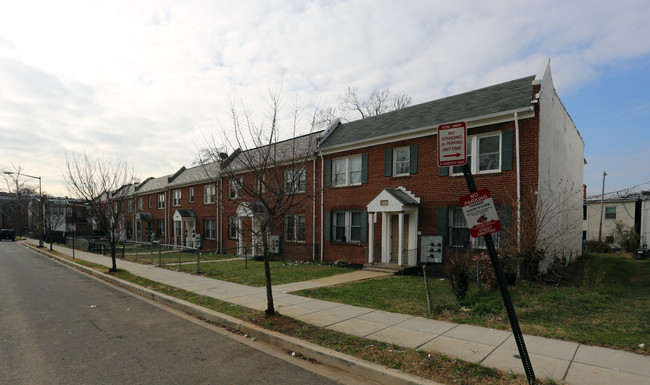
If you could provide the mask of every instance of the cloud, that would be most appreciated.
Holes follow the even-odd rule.
[[[514,1],[332,1],[137,1],[118,0],[89,2],[72,0],[55,2],[27,0],[13,3],[0,13],[0,120],[2,138],[14,146],[5,153],[24,167],[54,173],[64,166],[63,150],[105,151],[125,156],[146,176],[164,175],[190,163],[202,141],[201,130],[217,132],[229,128],[228,108],[230,100],[244,106],[260,121],[264,118],[268,90],[283,90],[285,115],[289,114],[295,101],[304,106],[330,106],[350,86],[358,86],[362,95],[382,87],[412,95],[414,104],[536,73],[542,58],[552,59],[554,81],[561,96],[591,85],[613,68],[650,54],[650,24],[645,20],[650,12],[650,4],[640,0],[606,2],[553,0],[542,3]],[[25,153],[25,136],[32,140],[32,153]],[[33,162],[45,153],[51,166]]]

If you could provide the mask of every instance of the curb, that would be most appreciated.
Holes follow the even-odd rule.
[[[26,247],[67,266],[73,268],[142,297],[158,302],[191,315],[246,334],[260,341],[283,349],[292,351],[323,364],[382,384],[393,385],[419,384],[440,385],[442,384],[366,361],[289,336],[276,332],[268,330],[228,315],[216,312],[199,306],[131,283],[102,273],[88,267],[69,261],[27,244],[21,243]]]

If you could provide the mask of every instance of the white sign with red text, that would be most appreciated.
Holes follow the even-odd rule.
[[[461,197],[460,202],[471,236],[475,238],[483,236],[501,230],[501,225],[492,199],[488,189],[482,189],[474,193]]]
[[[466,146],[467,126],[465,122],[459,122],[440,125],[439,124],[437,137],[438,141],[438,167],[462,166],[465,165],[467,161],[466,152]]]

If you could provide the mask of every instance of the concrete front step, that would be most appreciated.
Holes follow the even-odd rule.
[[[397,274],[402,273],[404,269],[401,265],[386,263],[376,263],[372,264],[364,264],[363,270],[369,271],[382,272]]]

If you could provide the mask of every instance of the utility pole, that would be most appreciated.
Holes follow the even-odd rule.
[[[601,241],[602,233],[603,216],[604,202],[605,181],[605,177],[607,176],[606,172],[603,172],[603,180],[601,198],[600,218],[599,225],[599,230],[598,239],[599,243]]]

